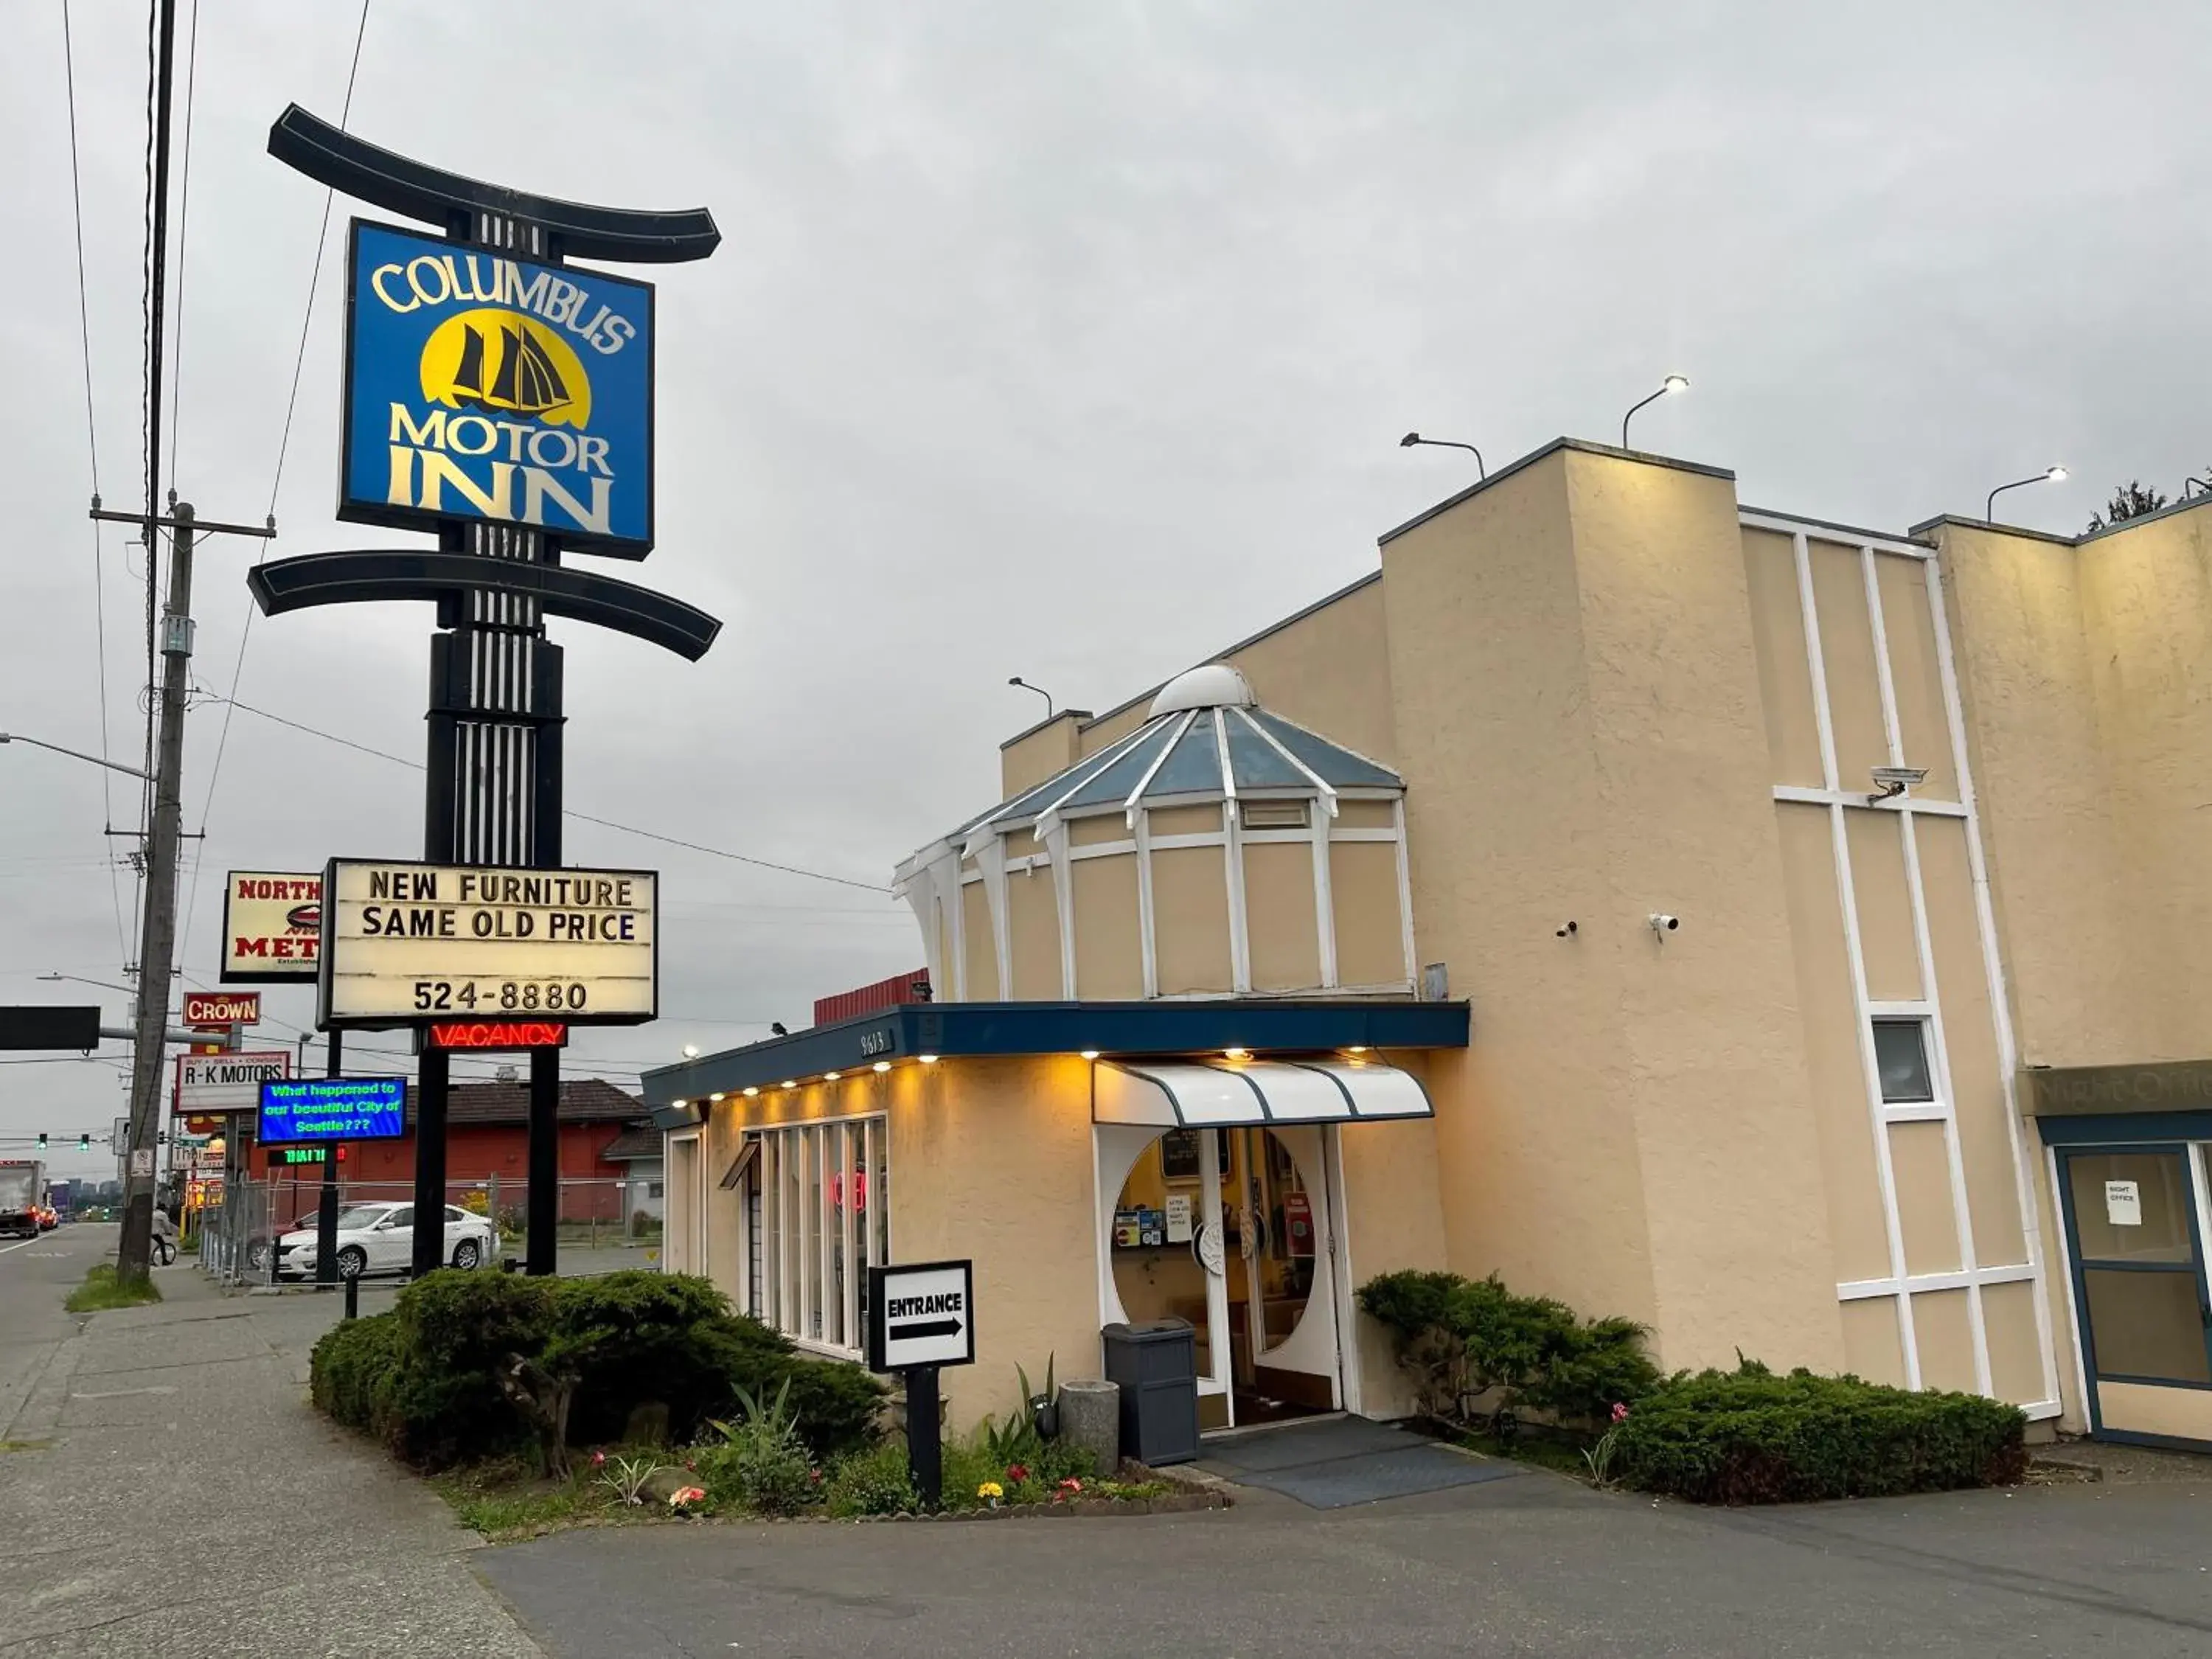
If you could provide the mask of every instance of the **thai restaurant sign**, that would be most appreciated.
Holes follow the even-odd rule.
[[[545,265],[396,228],[356,220],[351,234],[340,519],[413,528],[465,519],[538,528],[588,550],[641,559],[653,545],[653,288],[649,284],[579,267]]]
[[[553,1020],[568,1025],[641,1024],[657,1015],[657,875],[652,872],[593,869],[516,870],[338,859],[326,866],[323,961],[318,1015],[324,1028],[447,1025],[465,1021]]]
[[[319,942],[322,879],[320,872],[233,872],[228,873],[225,892],[223,958],[221,976],[223,983],[308,982],[316,977]]]

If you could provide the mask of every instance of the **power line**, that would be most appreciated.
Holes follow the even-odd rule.
[[[299,392],[325,248],[334,190],[326,190],[298,348],[267,508],[267,522],[272,529]],[[204,836],[225,755],[234,702],[227,697],[224,718],[218,737],[203,805],[201,832]],[[338,126],[343,131],[349,124],[371,0],[362,0]],[[242,679],[243,665],[258,608],[250,599],[246,604],[230,688],[233,699]],[[185,931],[187,941],[197,897],[197,872],[185,913]],[[268,556],[269,545],[265,541],[256,561],[257,567]]]
[[[79,286],[81,345],[84,374],[88,443],[93,496],[100,495],[95,407],[89,329],[78,127],[74,92],[73,39],[68,0],[62,0],[66,100],[68,111],[76,255]],[[96,660],[102,755],[110,752],[111,730],[105,647],[104,558],[100,521],[90,522],[95,592]],[[128,962],[131,951],[123,918],[112,854],[106,857],[114,917],[118,930],[119,961]],[[112,772],[102,768],[104,831],[113,829]]]
[[[184,359],[186,263],[191,149],[195,106],[198,0],[192,0],[189,27],[184,132],[180,168],[180,193],[177,240],[177,284],[173,356],[171,380],[170,437],[171,489],[175,489],[180,448],[180,409]]]
[[[878,894],[889,893],[885,887],[819,871],[772,861],[678,838],[570,809],[563,809],[563,816],[666,844],[760,868],[811,878]],[[233,708],[303,732],[415,770],[426,769],[422,763],[381,750],[230,698],[219,699]]]

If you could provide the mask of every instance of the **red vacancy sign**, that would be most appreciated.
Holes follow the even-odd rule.
[[[559,1022],[525,1021],[458,1021],[434,1023],[428,1027],[428,1047],[434,1049],[501,1051],[566,1046],[568,1027]]]

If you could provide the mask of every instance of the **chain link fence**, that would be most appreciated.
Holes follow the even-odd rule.
[[[316,1231],[322,1188],[319,1171],[309,1168],[297,1178],[286,1175],[211,1185],[198,1205],[186,1209],[181,1243],[186,1250],[197,1248],[200,1269],[220,1283],[243,1285],[276,1283],[283,1264],[276,1245],[288,1233]],[[659,1181],[577,1178],[559,1182],[557,1212],[558,1272],[575,1275],[660,1267],[662,1202]],[[491,1222],[496,1230],[492,1263],[511,1261],[518,1269],[526,1247],[528,1183],[493,1178],[447,1182],[447,1203]],[[359,1218],[346,1214],[362,1206],[414,1205],[412,1182],[349,1182],[342,1177],[338,1184],[342,1223]]]

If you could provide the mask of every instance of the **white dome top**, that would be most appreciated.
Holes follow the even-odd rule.
[[[1256,706],[1256,698],[1248,681],[1239,671],[1226,664],[1212,663],[1187,671],[1170,681],[1155,697],[1149,712],[1149,718],[1185,710],[1231,706],[1247,708]]]

